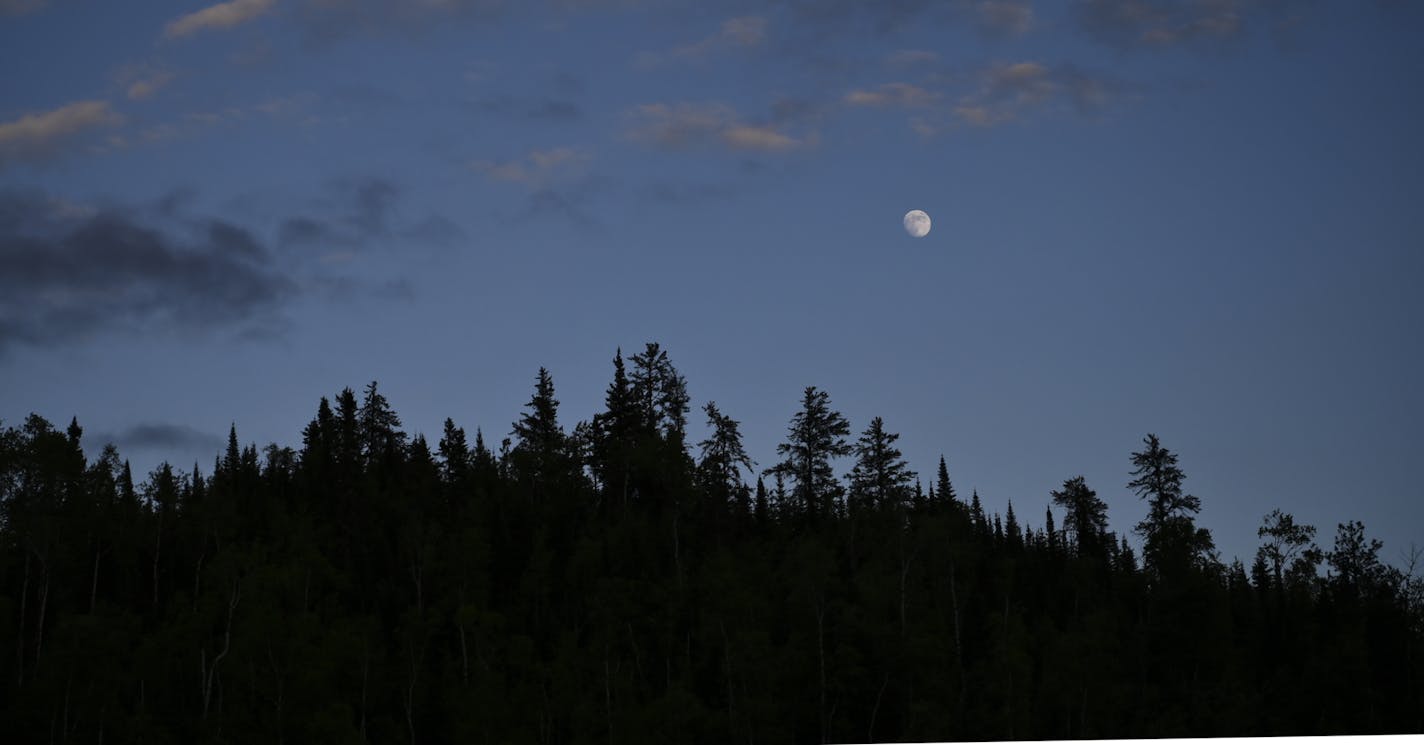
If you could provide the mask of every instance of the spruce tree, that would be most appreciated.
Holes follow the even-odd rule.
[[[470,453],[464,430],[456,426],[451,418],[445,418],[442,436],[437,446],[442,465],[442,473],[447,484],[454,484],[462,481],[470,466]]]
[[[406,435],[400,430],[401,421],[384,395],[379,392],[377,381],[372,381],[365,389],[361,405],[358,411],[358,438],[360,442],[361,454],[368,467],[376,465],[388,465],[398,458],[405,443]]]
[[[527,410],[513,426],[511,434],[518,439],[511,455],[523,474],[537,478],[550,475],[556,470],[564,452],[565,436],[557,418],[558,402],[554,397],[554,384],[548,370],[542,367],[538,371],[534,393],[526,406]]]
[[[971,505],[969,509],[971,524],[976,535],[982,537],[988,536],[989,528],[987,520],[977,493],[977,489],[972,491]]]
[[[944,456],[942,454],[939,459],[934,492],[938,500],[946,504],[954,504],[957,502],[956,493],[950,480]]]
[[[1023,549],[1024,543],[1021,527],[1018,522],[1012,506],[1012,501],[1010,500],[1007,506],[1004,526],[1006,543],[1009,548],[1016,552]]]
[[[858,460],[847,477],[849,484],[848,502],[853,514],[855,510],[903,506],[909,496],[909,483],[917,476],[907,466],[899,449],[894,446],[900,435],[884,431],[883,418],[876,416],[853,447]]]
[[[852,450],[846,438],[849,433],[849,424],[841,414],[831,409],[828,394],[809,385],[804,391],[802,409],[794,415],[788,429],[788,440],[777,446],[777,453],[786,459],[769,469],[794,481],[793,495],[797,510],[811,520],[831,516],[840,491],[831,463],[833,459],[847,454]]]

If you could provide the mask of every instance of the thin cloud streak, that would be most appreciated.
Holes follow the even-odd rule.
[[[35,114],[27,114],[11,122],[0,123],[0,168],[13,161],[26,160],[41,160],[55,155],[85,132],[102,127],[121,123],[122,118],[110,108],[108,102],[100,100],[77,101],[54,110]]]
[[[271,9],[276,0],[231,0],[227,2],[216,4],[173,20],[165,28],[164,35],[170,39],[184,38],[205,30],[225,30],[251,22]]]
[[[802,137],[793,136],[774,123],[755,123],[743,121],[731,106],[718,102],[707,103],[645,104],[635,107],[629,114],[635,125],[626,133],[630,139],[664,149],[685,149],[699,147],[718,146],[732,150],[782,152],[813,146],[819,141],[814,132]]]

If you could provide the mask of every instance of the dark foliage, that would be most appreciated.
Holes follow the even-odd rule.
[[[942,458],[926,496],[879,417],[855,440],[826,393],[808,387],[769,478],[755,478],[735,420],[707,403],[708,436],[688,452],[686,383],[661,348],[651,343],[626,366],[618,354],[603,413],[565,429],[550,374],[540,369],[533,395],[497,453],[448,419],[435,447],[407,432],[376,384],[320,401],[299,448],[242,446],[236,426],[209,474],[162,465],[137,484],[115,447],[88,458],[78,422],[61,431],[37,416],[0,431],[0,727],[6,742],[342,742],[721,743],[1399,733],[1424,731],[1424,583],[1379,559],[1380,546],[1356,521],[1340,526],[1332,548],[1314,546],[1315,530],[1279,510],[1266,517],[1254,566],[1221,562],[1196,518],[1203,502],[1185,493],[1178,459],[1153,435],[1130,457],[1133,488],[1147,500],[1142,561],[1108,523],[1105,505],[1079,476],[1048,495],[1019,495],[1021,514],[986,515],[977,494],[959,500]],[[833,461],[852,455],[847,479],[836,479]],[[1041,527],[1022,522],[1029,515],[1052,501]]]

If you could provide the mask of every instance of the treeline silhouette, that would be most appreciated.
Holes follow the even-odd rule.
[[[1341,524],[1329,549],[1317,547],[1314,529],[1279,511],[1266,517],[1253,565],[1220,561],[1174,454],[1151,434],[1123,465],[1148,514],[1135,528],[1142,554],[1109,528],[1105,504],[1080,476],[1028,504],[1050,506],[1036,526],[1013,509],[993,515],[955,489],[943,458],[923,488],[879,417],[856,436],[823,391],[807,387],[773,465],[757,472],[733,418],[706,403],[707,439],[689,443],[687,383],[656,343],[625,360],[617,354],[603,412],[568,429],[560,424],[552,377],[541,368],[533,395],[510,434],[493,448],[447,419],[437,444],[408,434],[376,383],[320,401],[298,447],[241,445],[236,430],[208,472],[160,466],[138,483],[112,444],[89,460],[77,421],[63,432],[36,415],[0,432],[0,738],[7,742],[297,742],[761,743],[1424,732],[1424,589],[1414,571],[1385,564],[1360,523]]]

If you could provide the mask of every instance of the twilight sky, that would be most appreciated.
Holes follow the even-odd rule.
[[[1327,549],[1339,521],[1361,518],[1394,564],[1411,541],[1424,545],[1423,447],[1424,282],[1424,5],[1404,1],[1178,0],[781,0],[408,0],[233,0],[227,3],[0,0],[0,420],[17,425],[32,410],[61,425],[77,414],[91,455],[112,438],[141,475],[163,458],[207,471],[231,421],[244,442],[296,444],[320,397],[376,379],[411,431],[437,440],[444,416],[498,444],[530,395],[538,366],[552,370],[566,427],[599,410],[613,352],[660,340],[689,382],[697,440],[707,399],[741,422],[752,457],[767,467],[807,384],[824,388],[858,432],[878,414],[925,477],[943,452],[959,490],[1040,526],[1049,491],[1078,473],[1109,503],[1112,528],[1126,531],[1146,510],[1126,489],[1130,454],[1149,430],[1177,453],[1225,559],[1251,556],[1262,516],[1277,506],[1316,526]],[[906,237],[900,217],[918,207],[935,220],[928,238]]]

